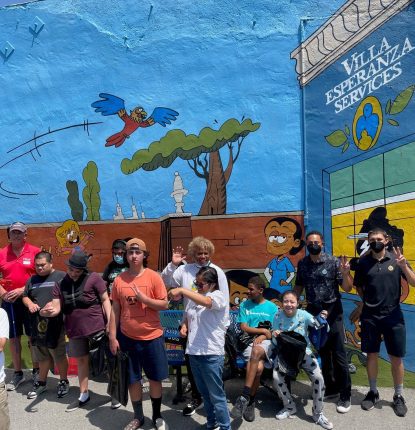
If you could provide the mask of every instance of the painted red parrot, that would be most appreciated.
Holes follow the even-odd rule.
[[[179,113],[169,108],[161,107],[156,107],[148,118],[146,111],[141,107],[136,107],[127,114],[125,107],[124,100],[111,94],[105,93],[100,93],[99,96],[101,100],[96,101],[90,105],[95,109],[95,112],[99,112],[104,116],[114,115],[116,114],[124,121],[125,125],[121,131],[111,136],[106,139],[106,147],[115,145],[115,147],[121,146],[127,138],[139,128],[149,127],[157,123],[164,127],[177,119]]]

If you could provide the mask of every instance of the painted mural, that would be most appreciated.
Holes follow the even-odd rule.
[[[309,226],[324,231],[327,248],[335,255],[348,255],[353,261],[368,250],[367,233],[371,228],[380,227],[388,233],[394,246],[400,246],[411,265],[415,263],[414,232],[414,171],[415,155],[413,117],[415,109],[413,69],[415,65],[415,33],[412,24],[415,14],[413,1],[398,1],[389,6],[367,1],[356,8],[353,1],[348,1],[340,11],[319,28],[291,54],[297,61],[297,70],[304,93],[304,112],[306,125],[305,156],[307,193],[305,213]],[[359,352],[360,342],[359,317],[362,306],[356,292],[344,295],[344,306],[347,316],[346,334],[350,355],[356,354],[363,364],[366,358]],[[402,279],[402,306],[408,326],[414,325],[415,307],[415,289]],[[410,346],[405,362],[406,368],[415,372],[415,349]],[[414,334],[409,330],[407,338],[408,345],[414,345]],[[364,13],[363,4],[369,9],[369,14]],[[380,354],[387,359],[384,348]]]
[[[7,209],[0,212],[0,246],[7,243],[5,227],[17,219],[29,223],[29,240],[55,253],[60,267],[74,250],[82,249],[91,255],[91,268],[101,272],[111,257],[111,242],[118,237],[142,236],[150,250],[150,267],[162,270],[176,245],[185,248],[193,236],[203,235],[212,239],[216,247],[215,262],[228,271],[234,308],[246,297],[246,280],[258,272],[268,281],[267,296],[278,303],[280,293],[294,285],[297,261],[304,256],[304,235],[308,229],[323,230],[328,251],[356,258],[367,249],[367,230],[376,225],[384,227],[414,266],[415,262],[414,192],[415,133],[413,126],[415,81],[412,72],[415,64],[414,3],[408,0],[390,2],[297,0],[261,0],[261,7],[248,0],[211,2],[208,9],[198,1],[186,5],[128,1],[92,0],[85,2],[48,0],[0,8],[0,83],[4,102],[0,108],[1,143],[0,148],[0,200]],[[355,293],[344,296],[350,354],[365,362],[359,351],[359,315],[361,304]],[[402,282],[402,301],[407,317],[413,321],[415,299],[413,287]],[[407,368],[415,371],[415,351],[412,347],[406,359]],[[407,344],[415,341],[411,332]]]

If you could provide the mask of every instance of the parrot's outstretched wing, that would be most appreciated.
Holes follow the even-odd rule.
[[[171,124],[171,122],[176,120],[179,113],[171,109],[162,107],[156,107],[148,119],[150,119],[150,118],[155,122],[163,126],[164,128],[167,124]]]
[[[105,93],[100,93],[98,96],[104,100],[98,100],[92,103],[91,107],[95,108],[95,112],[100,112],[104,116],[112,115],[117,114],[120,110],[125,108],[124,100],[118,97],[111,94]]]

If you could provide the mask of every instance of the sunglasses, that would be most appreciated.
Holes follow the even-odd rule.
[[[203,283],[199,283],[195,280],[194,279],[193,284],[194,286],[198,288],[202,288],[206,286],[209,286],[210,284],[205,282]]]

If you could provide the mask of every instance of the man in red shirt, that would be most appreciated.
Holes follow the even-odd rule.
[[[26,335],[30,336],[29,327],[28,311],[22,302],[22,297],[25,287],[25,283],[35,272],[34,257],[41,249],[26,242],[27,232],[27,227],[21,222],[15,222],[9,226],[7,230],[10,244],[0,250],[0,272],[2,275],[2,280],[0,284],[0,297],[2,300],[2,308],[6,310],[10,323],[9,338],[10,336],[10,349],[15,372],[12,380],[7,386],[7,391],[14,391],[25,379],[22,371],[21,356],[21,338],[24,326]],[[38,368],[37,364],[33,363],[34,370]]]

